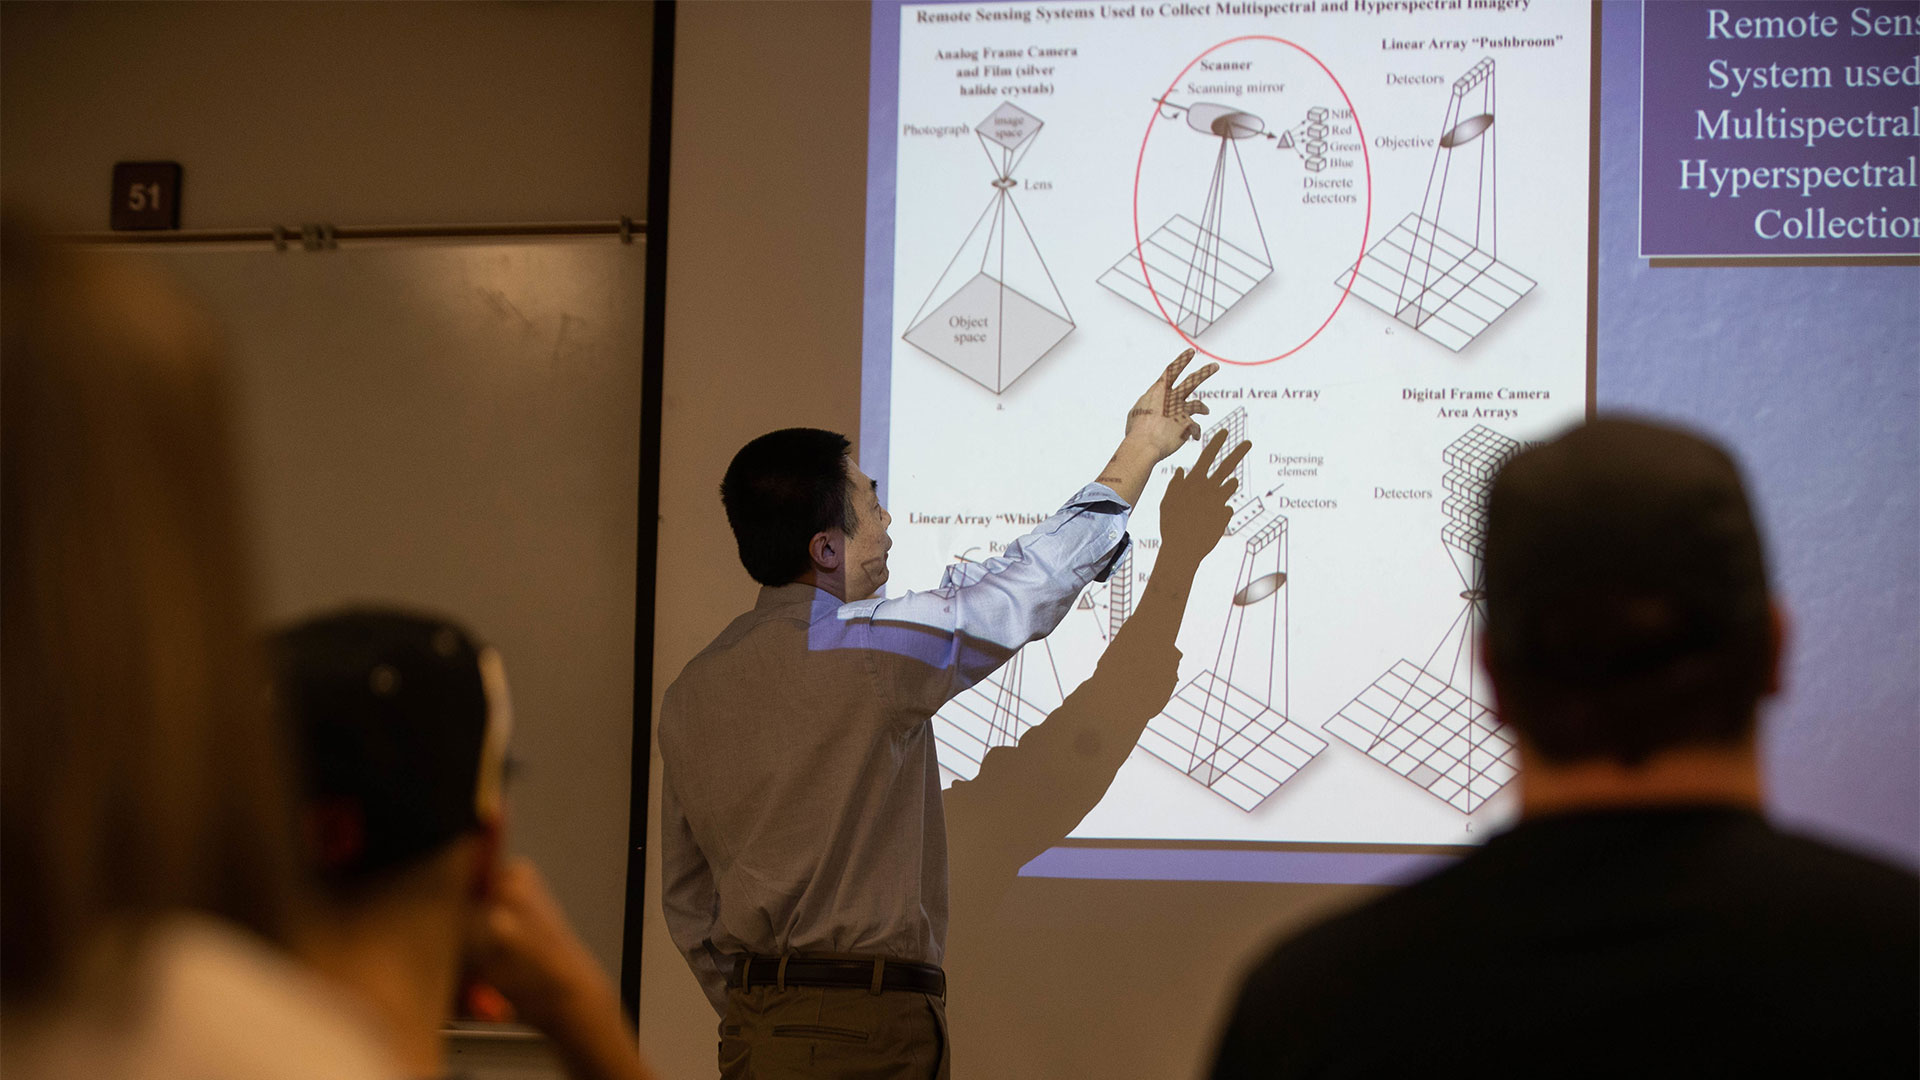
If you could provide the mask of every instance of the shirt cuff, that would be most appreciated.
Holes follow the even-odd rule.
[[[1061,510],[1076,509],[1097,509],[1117,508],[1118,512],[1130,515],[1132,506],[1109,486],[1097,481],[1088,484],[1077,492],[1062,506]],[[1102,583],[1108,581],[1118,564],[1130,548],[1132,542],[1130,533],[1122,532],[1110,553],[1092,579],[1093,582]]]
[[[1073,495],[1061,508],[1086,507],[1110,504],[1129,512],[1134,508],[1113,489],[1102,483],[1096,481],[1088,484]]]
[[[1103,583],[1108,581],[1123,558],[1129,550],[1132,542],[1130,533],[1123,533],[1118,544],[1092,580],[1097,583]]]

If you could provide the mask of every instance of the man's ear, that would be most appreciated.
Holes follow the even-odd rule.
[[[844,541],[837,530],[828,530],[814,534],[809,543],[809,554],[814,567],[819,571],[829,573],[835,572],[841,569],[844,555]]]

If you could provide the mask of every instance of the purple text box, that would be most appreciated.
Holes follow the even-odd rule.
[[[1920,86],[1920,2],[1712,0],[1644,4],[1643,24],[1640,254],[1644,257],[1780,257],[1910,255],[1920,253]]]

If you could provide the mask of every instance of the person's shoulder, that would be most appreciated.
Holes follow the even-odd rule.
[[[1371,1017],[1401,1009],[1432,988],[1435,969],[1449,966],[1444,955],[1453,943],[1485,933],[1451,898],[1459,891],[1460,864],[1451,864],[1428,878],[1384,893],[1276,940],[1246,972],[1216,1059],[1215,1078],[1273,1075],[1291,1069],[1311,1071]]]
[[[1276,940],[1248,975],[1249,992],[1316,995],[1329,984],[1364,983],[1384,967],[1417,961],[1414,957],[1424,943],[1445,939],[1450,923],[1463,911],[1455,896],[1473,891],[1474,854],[1448,863],[1429,876],[1368,899]]]
[[[763,601],[735,617],[704,646],[687,661],[668,688],[668,695],[675,695],[676,690],[697,690],[717,680],[731,680],[733,675],[724,671],[727,657],[746,639],[762,628],[772,625],[805,626],[808,612],[804,606],[770,604]]]
[[[140,1029],[137,1076],[192,1076],[218,1080],[272,1075],[297,1080],[349,1080],[397,1075],[369,1022],[343,996],[285,954],[244,931],[214,919],[182,915],[156,926],[144,951],[146,976],[153,989],[149,1019]]]
[[[1863,882],[1912,891],[1920,887],[1920,876],[1912,869],[1899,866],[1872,855],[1788,826],[1768,825],[1767,830],[1771,842],[1780,852],[1824,873],[1857,878]]]
[[[686,661],[663,694],[658,730],[664,739],[672,739],[684,729],[697,728],[713,711],[714,704],[734,701],[744,689],[782,664],[779,658],[800,652],[811,646],[810,628],[816,596],[827,596],[808,585],[795,585],[761,588],[754,606],[735,617],[707,644]]]
[[[296,1080],[384,1080],[400,1076],[368,1013],[287,953],[235,926],[204,915],[181,914],[165,917],[129,941],[115,931],[99,944],[101,956],[131,957],[123,978],[81,980],[81,988],[50,1009],[9,1017],[7,1036],[0,1048],[0,1071],[7,1075],[68,1078],[120,1077],[126,1080],[253,1080],[262,1076]],[[105,966],[119,972],[119,960]]]
[[[1757,864],[1764,863],[1778,891],[1807,904],[1864,914],[1877,913],[1894,919],[1912,935],[1920,935],[1920,876],[1907,869],[1802,833],[1767,826],[1754,834],[1747,857]]]

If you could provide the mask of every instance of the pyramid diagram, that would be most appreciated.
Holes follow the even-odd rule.
[[[974,131],[993,169],[992,194],[985,209],[910,323],[902,339],[998,394],[1020,378],[1075,328],[1072,318],[1013,196],[1020,183],[1013,174],[1032,146],[1044,122],[1010,102],[1002,102]]]

